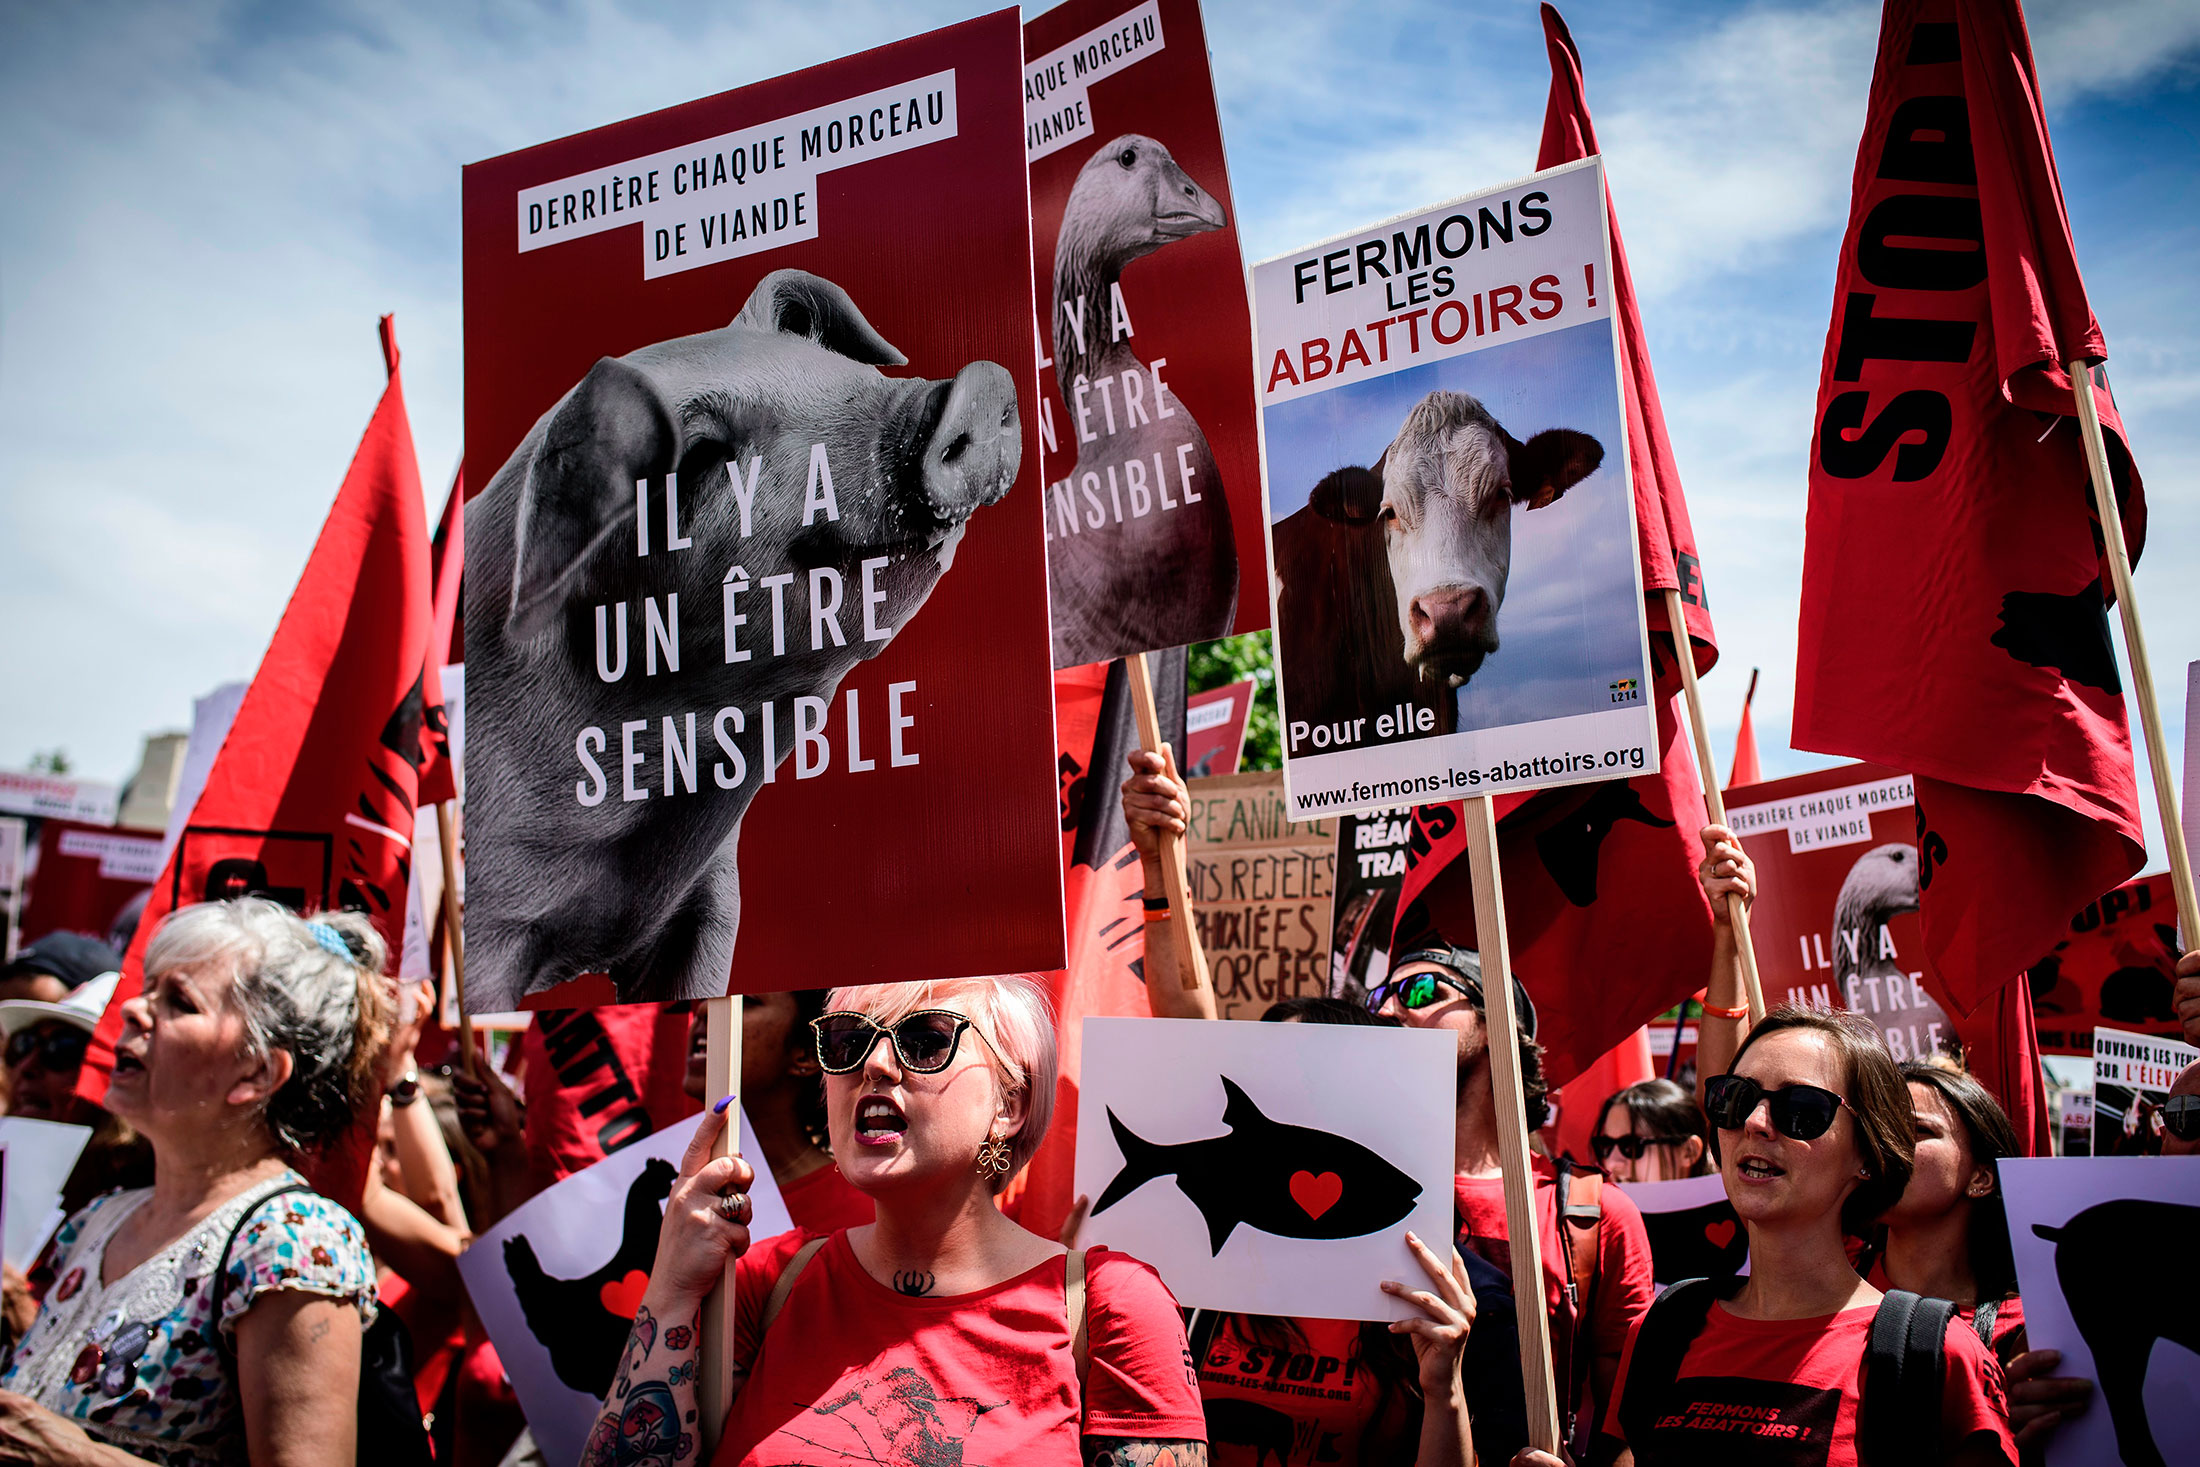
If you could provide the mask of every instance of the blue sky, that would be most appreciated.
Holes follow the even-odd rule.
[[[975,13],[972,5],[877,0],[671,6],[576,0],[533,6],[407,0],[58,5],[0,2],[0,531],[0,767],[60,745],[87,775],[123,778],[146,731],[186,724],[192,696],[255,668],[380,386],[374,317],[395,310],[432,510],[460,453],[459,167],[462,163],[799,67]],[[1579,0],[1569,4],[1699,540],[1724,657],[1704,686],[1723,760],[1752,665],[1764,667],[1757,722],[1767,770],[1788,773],[1827,761],[1786,751],[1811,409],[1879,12],[1872,3]],[[2028,7],[2074,231],[2153,508],[2152,544],[2137,583],[2174,746],[2182,747],[2184,670],[2200,642],[2200,6],[2181,0],[2043,0]],[[1356,6],[1271,0],[1209,0],[1208,19],[1244,248],[1259,259],[1531,168],[1549,73],[1531,0]]]

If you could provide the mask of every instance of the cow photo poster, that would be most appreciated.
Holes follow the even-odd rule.
[[[832,951],[834,983],[1059,968],[1064,948],[1039,464],[1019,18],[1012,10],[478,164],[465,170],[468,1007],[479,1010],[709,997],[743,991],[817,984],[827,935],[858,929],[886,940]]]
[[[1269,625],[1253,399],[1246,385],[1252,326],[1199,0],[1066,0],[1025,24],[1024,100],[1042,392],[1039,419],[1047,499],[1045,516],[1055,663],[1064,667],[1256,630]]]
[[[1252,269],[1255,353],[1287,782],[1297,818],[1639,775],[1659,766],[1620,389],[1601,160],[1593,157],[1275,258]]]

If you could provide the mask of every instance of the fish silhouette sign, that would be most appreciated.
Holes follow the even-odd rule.
[[[1264,1114],[1238,1083],[1223,1075],[1225,1135],[1176,1144],[1159,1144],[1136,1135],[1109,1109],[1108,1118],[1125,1164],[1091,1209],[1095,1218],[1147,1183],[1169,1175],[1206,1221],[1212,1255],[1217,1255],[1240,1224],[1286,1238],[1337,1239],[1361,1236],[1388,1228],[1409,1216],[1423,1189],[1420,1184],[1369,1147],[1327,1131],[1279,1122]]]

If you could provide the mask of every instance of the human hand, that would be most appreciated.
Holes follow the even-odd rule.
[[[2200,1047],[2200,947],[2181,956],[2175,967],[2176,980],[2173,992],[2175,1012],[2182,1023],[2184,1042]]]
[[[0,1464],[34,1464],[38,1467],[87,1467],[115,1459],[112,1454],[84,1432],[82,1428],[24,1396],[10,1391],[0,1391]]]
[[[381,1087],[386,1090],[398,1083],[415,1065],[415,1051],[433,1000],[432,989],[423,984],[400,981],[396,985],[392,1012],[401,1015],[405,1010],[404,997],[408,988],[413,990],[412,1018],[395,1023],[376,1066]]]
[[[1188,830],[1189,794],[1175,766],[1173,752],[1165,745],[1160,755],[1141,749],[1132,751],[1126,758],[1132,773],[1120,790],[1123,809],[1132,843],[1149,867],[1159,864],[1163,834],[1182,836]]]
[[[33,1297],[23,1274],[11,1265],[0,1265],[0,1323],[4,1323],[8,1339],[21,1342],[35,1321],[40,1307],[38,1300]]]
[[[705,1113],[692,1138],[666,1202],[657,1250],[646,1298],[658,1319],[684,1319],[721,1280],[729,1261],[742,1255],[749,1245],[753,1209],[745,1193],[756,1177],[752,1168],[738,1156],[714,1157],[713,1150],[729,1121],[723,1100],[719,1108]],[[733,1216],[728,1215],[722,1203],[729,1196],[739,1199]]]
[[[2005,1378],[2013,1432],[2020,1451],[2040,1446],[2062,1421],[2085,1411],[2095,1389],[2092,1381],[2081,1376],[2064,1377],[2051,1374],[2062,1360],[2056,1350],[2031,1350],[2017,1356],[2007,1367]]]
[[[525,1108],[517,1095],[485,1063],[472,1069],[458,1068],[452,1075],[453,1096],[460,1124],[469,1141],[487,1157],[508,1144],[519,1144],[525,1131]]]
[[[1404,1239],[1434,1287],[1420,1290],[1388,1279],[1379,1284],[1383,1292],[1418,1305],[1428,1317],[1392,1321],[1389,1331],[1410,1336],[1418,1364],[1420,1388],[1426,1401],[1451,1401],[1459,1388],[1461,1359],[1476,1315],[1476,1301],[1462,1261],[1455,1248],[1448,1267],[1410,1230]]]
[[[1753,903],[1755,892],[1754,865],[1731,830],[1723,825],[1712,824],[1703,828],[1700,835],[1707,854],[1696,870],[1700,882],[1710,903],[1715,925],[1723,927],[1729,924],[1728,894],[1739,894],[1745,907]]]
[[[1570,1467],[1564,1457],[1532,1448],[1522,1448],[1511,1461],[1511,1467]]]

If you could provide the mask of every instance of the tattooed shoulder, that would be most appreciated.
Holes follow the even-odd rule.
[[[1207,1442],[1194,1440],[1159,1440],[1088,1436],[1082,1438],[1083,1456],[1087,1467],[1208,1467],[1209,1451]]]

